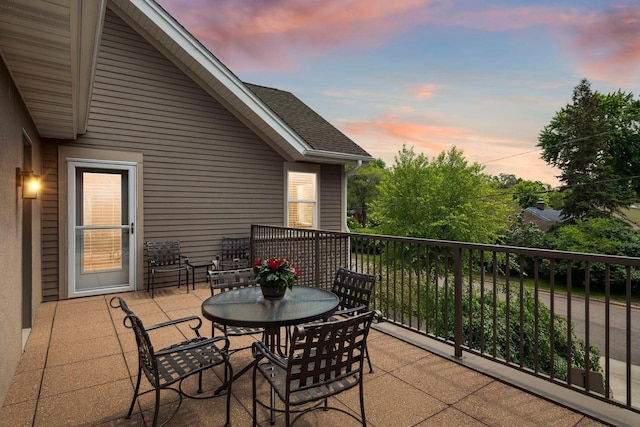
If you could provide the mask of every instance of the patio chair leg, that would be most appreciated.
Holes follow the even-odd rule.
[[[139,368],[136,385],[133,397],[126,419],[130,419],[132,415],[133,409],[135,405],[137,398],[140,386],[141,380],[141,372],[140,368]]]
[[[361,414],[362,426],[366,427],[366,418],[364,406],[364,396],[363,383],[362,378],[359,385],[360,403]]]
[[[256,377],[257,367],[257,360],[256,363],[253,367],[252,388],[252,402],[253,406],[252,407],[253,415],[252,417],[253,421],[252,426],[255,427],[257,426],[257,406],[256,402],[257,394]]]
[[[152,300],[154,297],[155,279],[155,273],[153,269],[152,268],[151,275],[151,281],[150,279],[151,286]]]
[[[202,371],[200,371],[198,375],[198,385],[199,385],[197,393],[200,394],[203,392],[202,383]]]
[[[228,359],[225,364],[225,377],[228,375],[229,380],[227,382],[227,390],[226,413],[226,422],[225,427],[231,427],[230,416],[230,411],[232,386],[233,370],[231,365]],[[229,372],[227,373],[227,368]]]
[[[152,424],[153,427],[157,427],[157,419],[159,414],[160,400],[160,388],[156,386],[155,393],[155,403],[154,416]]]
[[[366,345],[364,349],[365,357],[367,360],[369,367],[369,372],[372,373],[374,372],[370,358],[367,346]]]

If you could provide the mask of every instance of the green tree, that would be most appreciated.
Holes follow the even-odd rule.
[[[588,80],[584,79],[574,89],[571,103],[562,108],[540,134],[538,146],[543,148],[542,159],[561,170],[560,180],[562,184],[560,191],[564,193],[562,210],[565,215],[572,215],[579,219],[594,217],[609,217],[622,206],[627,206],[632,202],[630,179],[621,179],[629,174],[629,169],[621,165],[621,156],[618,152],[624,150],[612,148],[626,145],[620,135],[627,136],[626,142],[637,142],[633,136],[634,125],[624,127],[625,131],[620,130],[621,126],[618,120],[636,120],[640,117],[632,107],[627,117],[619,114],[627,99],[618,95],[604,96],[591,90],[591,86]]]
[[[621,177],[635,176],[639,175],[640,167],[640,99],[634,100],[632,93],[617,92],[601,96],[601,108],[606,119],[609,124],[609,133],[607,137],[613,169]],[[621,180],[618,185],[623,197],[629,197],[629,190],[633,192],[636,198],[640,197],[640,178],[635,177],[628,180]]]
[[[517,178],[514,174],[509,174],[501,173],[497,176],[494,176],[493,179],[498,183],[499,187],[504,188],[511,188],[515,186],[520,180],[521,182],[521,178]]]
[[[629,224],[619,218],[596,218],[587,220],[580,220],[554,228],[546,236],[550,248],[565,251],[636,257],[640,251],[640,234],[632,229]],[[612,291],[625,294],[626,286],[626,276],[624,267],[618,266],[613,266],[610,273],[611,287]],[[603,288],[605,272],[603,264],[595,263],[590,266],[591,283],[594,288]],[[575,285],[582,286],[585,278],[585,266],[581,263],[573,263],[572,268],[573,273],[572,278]],[[631,288],[637,293],[640,289],[640,272],[633,269],[631,277]],[[566,277],[567,265],[563,262],[558,264],[556,272]]]
[[[513,198],[518,204],[523,209],[536,206],[539,199],[543,199],[547,204],[547,194],[551,188],[549,186],[537,181],[520,180],[513,186]]]
[[[547,202],[548,206],[554,209],[558,210],[562,210],[564,205],[564,197],[562,193],[556,189],[554,189],[547,193]]]
[[[546,248],[546,243],[545,232],[540,229],[538,225],[532,222],[524,222],[521,213],[512,225],[505,233],[501,240],[502,244],[509,246],[525,247],[530,248]]]
[[[382,159],[377,159],[364,165],[360,168],[348,178],[347,191],[347,199],[348,209],[355,213],[362,227],[367,227],[368,217],[368,206],[377,195],[379,190],[378,187],[383,178],[386,173],[386,165]]]
[[[490,176],[482,173],[483,167],[476,163],[469,165],[462,152],[453,147],[447,152],[443,152],[430,162],[423,154],[416,155],[413,148],[409,149],[403,146],[388,174],[381,184],[379,196],[371,203],[375,214],[380,223],[379,230],[386,234],[415,237],[483,243],[494,243],[499,233],[507,224],[511,209],[508,196],[499,190]]]

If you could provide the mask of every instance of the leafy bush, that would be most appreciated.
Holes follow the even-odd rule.
[[[640,235],[622,220],[615,218],[595,218],[561,226],[553,229],[548,237],[550,248],[558,250],[635,257],[640,253]],[[611,292],[624,294],[626,290],[626,279],[625,268],[621,266],[611,266]],[[595,289],[603,289],[605,281],[604,264],[592,264],[590,268],[590,284]],[[572,285],[579,286],[584,286],[586,274],[584,264],[575,262],[572,266]],[[568,274],[566,262],[557,262],[554,272],[560,280],[566,279]],[[632,288],[636,293],[640,291],[640,272],[635,268],[632,272]],[[545,262],[542,271],[546,276],[551,275],[548,266]]]
[[[533,293],[524,289],[521,302],[519,290],[511,289],[507,306],[506,288],[499,289],[495,296],[492,290],[486,290],[483,296],[475,287],[470,291],[466,285],[463,300],[463,345],[514,364],[519,364],[521,355],[523,367],[534,370],[537,343],[537,370],[564,381],[568,379],[569,365],[567,355],[570,354],[571,366],[585,370],[585,342],[576,336],[573,325],[569,328],[565,317],[556,314],[551,325],[551,311],[543,302],[538,301],[537,310],[538,328],[536,336],[536,305]],[[428,289],[426,272],[412,272],[420,275],[420,279],[414,275],[410,291],[408,286],[409,278],[395,277],[395,286],[380,293],[384,296],[382,307],[388,307],[394,313],[417,320],[418,325],[428,333],[450,341],[454,341],[454,299],[453,278],[438,277],[437,283],[432,273]],[[600,373],[601,369],[599,362],[600,353],[597,347],[589,346],[589,369]],[[520,324],[520,309],[524,321]],[[494,337],[494,310],[496,331]],[[550,352],[553,347],[553,358]]]

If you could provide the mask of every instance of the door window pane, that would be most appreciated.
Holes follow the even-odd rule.
[[[82,200],[83,210],[82,220],[83,226],[120,226],[122,214],[122,174],[84,172],[82,177],[83,181],[83,194]],[[123,268],[122,259],[122,233],[120,229],[94,229],[82,231],[82,272],[86,273],[109,270],[119,270]]]
[[[119,174],[83,172],[83,226],[116,225],[121,225],[122,207],[122,199],[121,195],[122,181],[122,176]]]

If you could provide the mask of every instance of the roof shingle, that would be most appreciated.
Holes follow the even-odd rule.
[[[248,88],[295,132],[302,138],[315,150],[332,152],[371,157],[367,152],[291,93],[277,89],[245,83]]]

